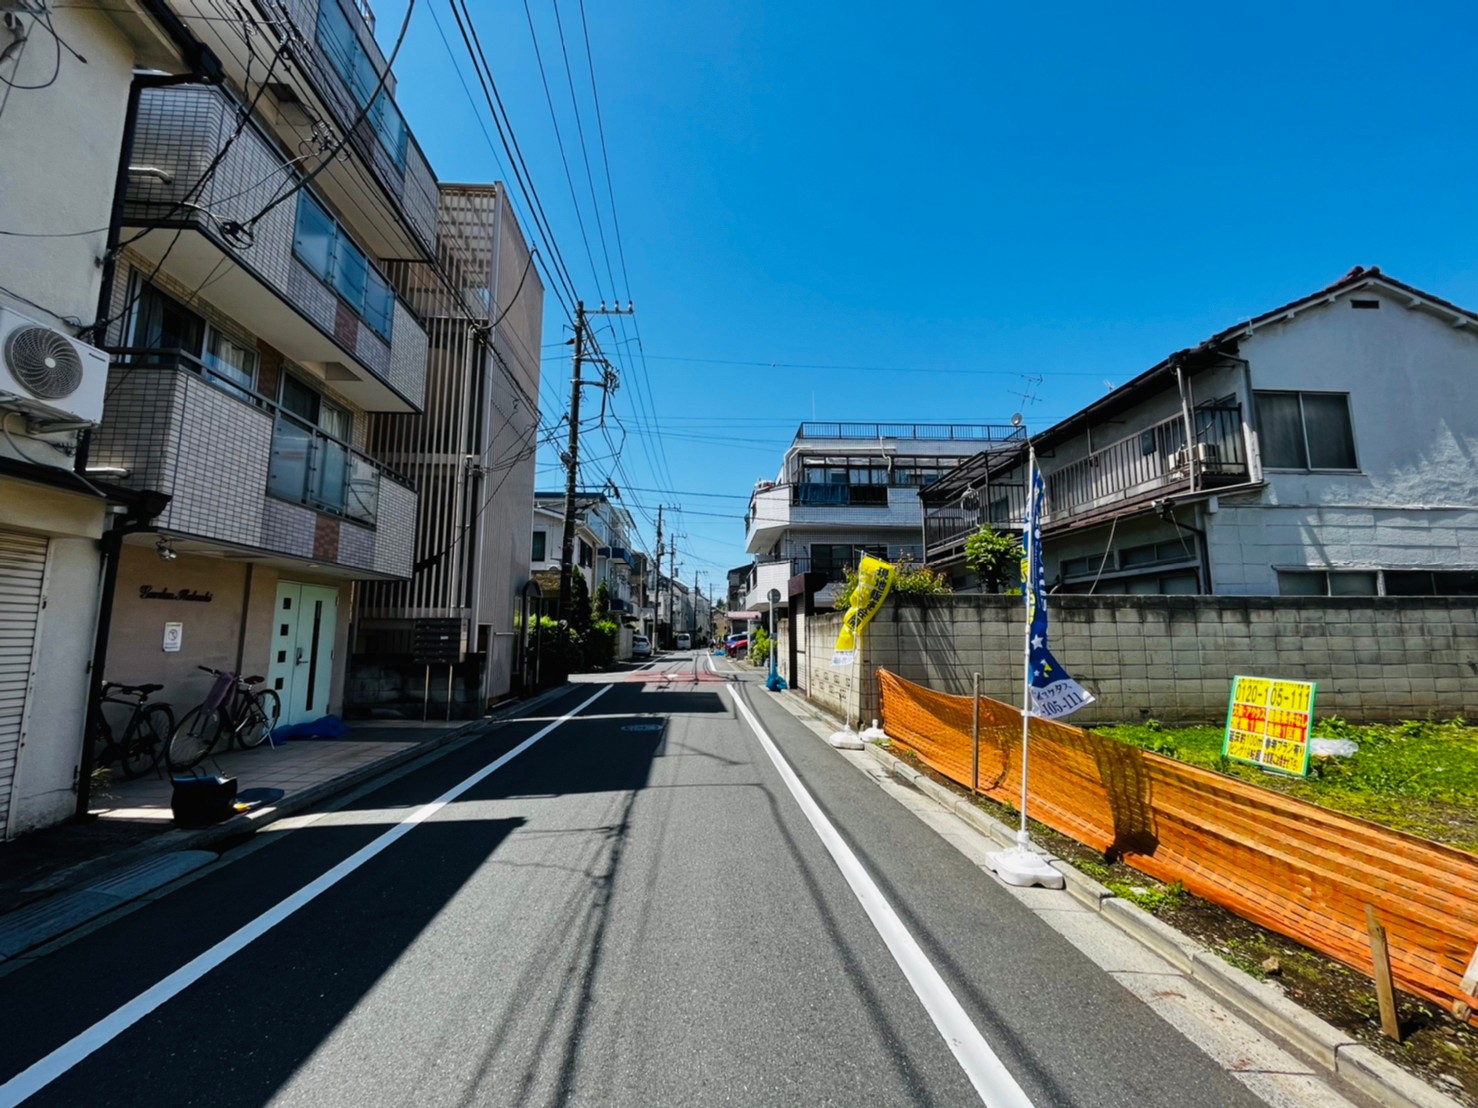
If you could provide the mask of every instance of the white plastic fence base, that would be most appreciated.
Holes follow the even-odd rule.
[[[1062,889],[1066,886],[1064,876],[1049,864],[1045,858],[1031,849],[1027,842],[1020,841],[1014,849],[987,854],[987,864],[1005,884],[1020,887],[1039,886],[1050,889]],[[1019,841],[1022,833],[1018,833]]]
[[[828,740],[833,747],[838,749],[859,750],[864,749],[865,744],[861,736],[849,728],[844,730],[833,733]]]

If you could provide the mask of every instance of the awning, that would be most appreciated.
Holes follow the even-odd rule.
[[[732,611],[727,614],[731,620],[755,620],[763,618],[763,613],[756,611]]]

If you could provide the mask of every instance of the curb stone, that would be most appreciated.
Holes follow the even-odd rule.
[[[84,862],[55,873],[30,888],[52,890],[52,895],[0,915],[0,926],[7,919],[26,912],[45,919],[45,908],[75,890],[85,892],[152,859],[177,852],[207,851],[231,840],[247,837],[279,820],[296,814],[342,792],[346,792],[371,779],[466,739],[477,727],[500,722],[516,711],[537,709],[554,700],[572,687],[567,683],[528,699],[516,701],[476,720],[324,782],[284,797],[280,802],[259,812],[238,814],[208,828],[170,830],[107,857]],[[85,902],[92,910],[82,912],[83,900],[78,900],[74,910],[57,913],[54,926],[43,926],[26,933],[24,947],[0,952],[0,964],[56,939],[129,901],[98,896]]]
[[[1247,1016],[1253,1022],[1290,1043],[1312,1061],[1387,1108],[1460,1108],[1459,1103],[1296,1004],[1274,987],[1261,982],[1077,870],[1071,864],[1047,855],[1051,864],[1064,874],[1068,893]],[[871,743],[865,750],[894,776],[911,785],[994,840],[1008,847],[1015,845],[1014,831],[995,820],[974,805]]]

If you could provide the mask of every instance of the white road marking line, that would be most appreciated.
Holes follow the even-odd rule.
[[[1030,1100],[989,1046],[946,983],[902,923],[897,914],[821,809],[737,691],[730,685],[729,690],[737,711],[743,716],[772,761],[785,784],[818,835],[947,1044],[985,1104],[993,1108],[1033,1108]]]
[[[571,719],[614,686],[604,685],[585,701],[413,813],[344,860],[245,925],[0,1086],[0,1108],[11,1108],[32,1096],[149,1014],[397,841],[401,837]]]

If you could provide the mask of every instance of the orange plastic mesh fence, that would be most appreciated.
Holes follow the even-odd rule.
[[[1397,985],[1478,1022],[1478,997],[1463,989],[1461,980],[1478,943],[1478,856],[1382,827],[1067,725],[1034,718],[1030,723],[1029,816],[1091,847],[1118,852],[1133,867],[1165,881],[1180,881],[1190,892],[1369,974],[1372,964],[1364,905],[1372,904],[1386,928]],[[970,697],[939,694],[878,669],[881,715],[889,737],[913,749],[926,764],[958,783],[970,786],[972,753]],[[982,697],[978,789],[994,799],[1015,805],[1020,797],[1021,711]]]

